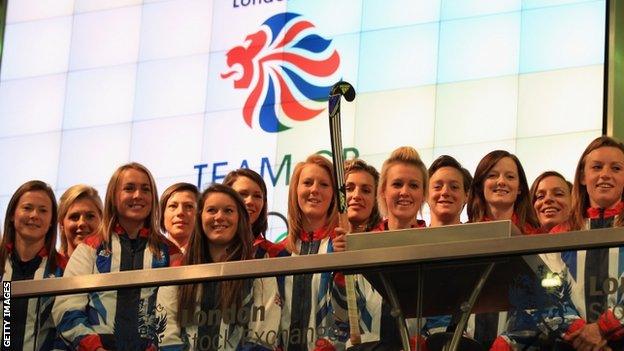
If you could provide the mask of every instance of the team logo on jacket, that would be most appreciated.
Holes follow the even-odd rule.
[[[228,70],[220,75],[224,79],[233,79],[235,89],[244,89],[249,93],[243,108],[243,119],[250,128],[258,124],[264,131],[273,133],[290,129],[295,122],[309,120],[319,115],[325,110],[327,98],[332,84],[339,80],[338,71],[340,64],[339,53],[333,48],[332,40],[326,39],[317,34],[314,24],[295,13],[286,12],[272,16],[263,23],[259,31],[247,36],[243,45],[235,46],[226,53]]]

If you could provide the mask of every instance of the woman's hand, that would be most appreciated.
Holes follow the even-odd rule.
[[[336,252],[342,252],[346,251],[347,247],[346,236],[346,230],[340,227],[336,227],[334,231],[336,235],[333,240],[333,245],[335,253]]]
[[[597,323],[590,323],[578,330],[564,337],[565,340],[571,343],[575,350],[584,351],[609,351],[612,349],[607,346],[607,341],[602,334]]]

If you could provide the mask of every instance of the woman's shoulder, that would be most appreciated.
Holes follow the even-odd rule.
[[[290,254],[286,247],[287,239],[285,239],[277,243],[274,243],[269,240],[265,238],[260,238],[262,239],[257,239],[254,243],[258,254],[263,257],[255,257],[258,258],[266,258],[283,257],[290,256]]]
[[[99,248],[102,244],[103,243],[103,239],[101,235],[96,234],[88,237],[83,240],[82,244],[83,244],[93,249],[95,249]]]

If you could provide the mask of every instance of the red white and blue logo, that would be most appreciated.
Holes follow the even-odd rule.
[[[332,85],[341,78],[337,76],[340,63],[339,53],[332,47],[332,40],[325,39],[316,33],[316,27],[299,14],[287,12],[274,15],[265,21],[258,32],[248,35],[245,40],[245,44],[230,49],[226,54],[229,71],[221,74],[222,79],[234,78],[234,89],[246,89],[249,93],[243,108],[243,118],[248,127],[253,127],[255,119],[262,130],[273,133],[290,129],[295,122],[310,120],[325,111],[327,98]]]

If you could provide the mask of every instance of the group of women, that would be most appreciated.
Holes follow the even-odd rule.
[[[137,163],[129,163],[116,170],[110,180],[103,204],[96,190],[83,184],[70,187],[61,197],[58,207],[52,188],[40,181],[30,181],[17,188],[8,205],[0,250],[2,281],[52,278],[187,265],[301,255],[324,254],[346,250],[345,234],[427,227],[418,216],[426,202],[430,210],[430,226],[461,224],[460,214],[465,206],[470,223],[511,219],[515,233],[530,235],[619,226],[624,223],[622,196],[624,191],[624,144],[606,136],[592,141],[579,159],[573,186],[558,173],[550,170],[537,178],[530,189],[519,158],[501,149],[488,153],[479,163],[473,176],[451,156],[439,156],[428,169],[414,148],[400,147],[384,162],[380,173],[361,159],[348,161],[345,167],[349,228],[339,228],[331,161],[317,154],[296,165],[288,188],[288,236],[281,244],[267,241],[267,190],[261,176],[248,169],[233,170],[221,184],[215,184],[200,192],[193,184],[179,183],[167,188],[158,202],[156,184],[149,170]],[[339,350],[351,345],[345,299],[344,277],[338,272],[321,273],[146,288],[131,288],[62,296],[11,300],[11,349],[148,350],[206,349],[211,350]],[[594,296],[586,293],[585,276],[608,277],[609,272],[624,270],[618,249],[601,249],[561,253],[572,286],[571,317],[548,322],[538,320],[531,330],[554,331],[552,323],[558,323],[560,334],[555,337],[575,350],[608,350],[624,336],[624,319],[615,307],[618,301],[612,296]],[[361,341],[374,343],[373,349],[400,350],[400,337],[387,303],[362,276],[356,278]],[[511,322],[501,335],[481,331],[477,314],[474,337],[493,350],[539,349],[540,336],[519,338]],[[449,324],[449,316],[429,318],[416,341],[426,349],[426,337]],[[56,250],[57,229],[61,238],[60,251]],[[593,314],[597,302],[606,308]]]

